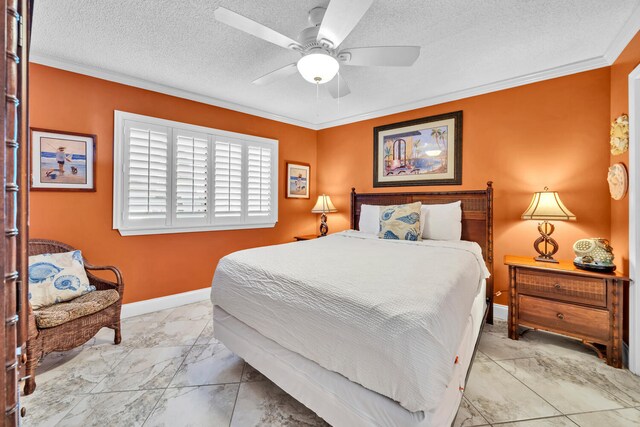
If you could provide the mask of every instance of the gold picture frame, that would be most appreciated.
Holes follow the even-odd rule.
[[[286,177],[285,181],[286,185],[285,192],[285,197],[289,198],[310,199],[310,166],[308,163],[298,162],[286,162]]]

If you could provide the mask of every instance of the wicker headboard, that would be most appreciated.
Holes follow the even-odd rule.
[[[491,277],[487,281],[487,298],[489,303],[488,322],[493,324],[493,193],[492,182],[488,181],[486,190],[438,192],[379,193],[372,193],[358,194],[352,187],[351,200],[351,229],[358,229],[361,204],[378,205],[390,205],[410,203],[419,201],[425,204],[441,204],[454,202],[460,200],[462,212],[462,240],[477,242],[481,247],[487,267],[491,273]]]

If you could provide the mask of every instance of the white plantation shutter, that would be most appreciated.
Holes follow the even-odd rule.
[[[132,235],[274,227],[277,222],[278,208],[278,140],[246,135],[134,114],[116,111],[114,131],[114,184],[113,225],[123,236]]]
[[[214,218],[221,222],[233,222],[242,218],[242,194],[243,190],[242,179],[243,167],[242,144],[239,142],[234,142],[227,140],[215,140],[214,170],[215,182],[215,199]]]
[[[247,159],[247,215],[250,221],[252,217],[256,219],[270,216],[272,212],[271,202],[272,198],[273,169],[272,162],[272,148],[259,146],[249,145]]]
[[[209,159],[209,142],[207,134],[200,134],[179,130],[174,132],[175,138],[174,142],[175,146],[174,176],[175,180],[174,201],[176,222],[208,223],[208,204],[209,198],[208,181]]]
[[[126,151],[127,155],[124,170],[126,189],[125,211],[123,215],[126,223],[136,223],[141,226],[165,224],[167,220],[168,193],[169,183],[168,179],[169,161],[169,132],[168,128],[148,125],[142,123],[128,122],[125,128]]]

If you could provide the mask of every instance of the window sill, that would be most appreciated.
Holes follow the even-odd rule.
[[[153,235],[160,234],[170,234],[196,232],[201,232],[233,230],[258,229],[263,228],[274,228],[277,222],[272,223],[256,224],[245,224],[223,225],[211,226],[213,225],[186,227],[171,227],[137,228],[119,228],[118,230],[121,236]]]

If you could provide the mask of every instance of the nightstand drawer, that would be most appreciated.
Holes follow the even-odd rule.
[[[580,303],[603,307],[607,307],[606,294],[606,285],[603,280],[571,275],[524,269],[518,269],[516,276],[516,280],[519,292],[523,294],[546,297],[563,301]]]
[[[520,295],[518,299],[519,306],[518,310],[520,322],[531,327],[548,328],[556,332],[565,333],[585,339],[591,339],[598,342],[606,342],[610,339],[609,334],[609,313],[605,310],[584,307],[538,298]]]

